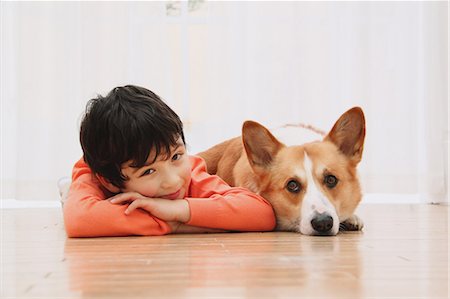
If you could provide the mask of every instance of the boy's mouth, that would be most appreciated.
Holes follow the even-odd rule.
[[[162,196],[162,198],[166,199],[175,200],[173,199],[178,199],[181,193],[181,189],[179,189],[179,190],[173,193]]]

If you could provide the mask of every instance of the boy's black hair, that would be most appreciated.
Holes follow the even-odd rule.
[[[121,167],[124,162],[132,161],[132,167],[142,167],[148,159],[150,151],[155,150],[155,161],[161,152],[170,155],[170,147],[175,145],[180,136],[185,144],[182,122],[176,113],[162,101],[160,97],[151,91],[139,86],[128,85],[121,87],[116,87],[105,97],[100,95],[88,102],[84,116],[81,123],[80,132],[80,140],[85,160],[94,173],[100,175],[117,187],[122,189],[127,178],[121,173]]]

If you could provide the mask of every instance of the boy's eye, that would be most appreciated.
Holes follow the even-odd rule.
[[[142,176],[148,175],[153,173],[155,170],[153,169],[148,169],[144,171],[141,175]]]
[[[182,155],[183,154],[178,153],[174,155],[173,154],[172,160],[175,161],[180,159]]]

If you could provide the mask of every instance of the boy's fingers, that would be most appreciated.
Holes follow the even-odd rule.
[[[122,203],[130,201],[134,201],[139,198],[142,197],[139,193],[133,192],[129,192],[125,193],[122,193],[114,196],[109,199],[111,203],[115,204],[118,203]]]
[[[113,197],[109,199],[110,202],[114,204],[122,203],[126,200],[125,197],[116,195],[116,196]]]
[[[145,206],[145,202],[141,200],[136,200],[129,204],[129,205],[125,211],[125,214],[129,214],[136,209],[141,207]]]

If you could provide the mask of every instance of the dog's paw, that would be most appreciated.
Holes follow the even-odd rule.
[[[353,215],[341,223],[340,224],[340,230],[343,231],[361,231],[364,226],[364,224],[362,220],[356,215]]]

